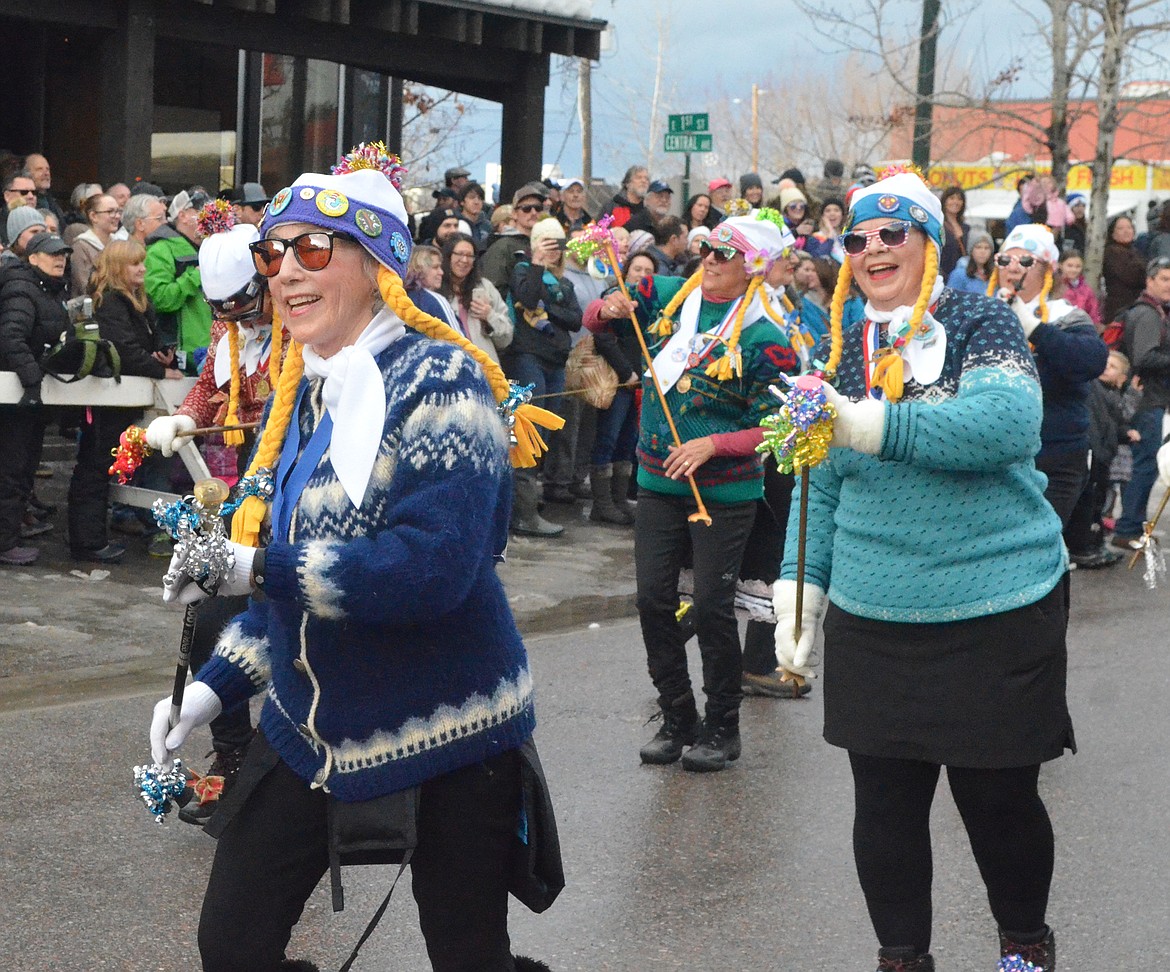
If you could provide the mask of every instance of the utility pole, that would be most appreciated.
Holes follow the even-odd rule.
[[[934,92],[934,81],[940,0],[923,0],[923,12],[921,28],[912,156],[913,163],[925,172],[931,161],[932,104]]]
[[[751,171],[758,173],[759,169],[758,159],[759,155],[759,118],[758,114],[759,100],[759,86],[753,82],[752,87],[751,110],[751,132],[752,144]]]
[[[582,158],[581,177],[587,192],[591,184],[592,152],[591,72],[591,61],[583,57],[578,60],[578,108]]]

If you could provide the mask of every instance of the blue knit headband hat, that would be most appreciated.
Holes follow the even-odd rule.
[[[292,184],[276,193],[268,205],[261,226],[262,235],[279,224],[305,223],[344,234],[362,245],[380,263],[404,278],[412,247],[406,210],[399,191],[384,172],[375,168],[363,168],[338,174],[302,173]]]
[[[856,191],[852,196],[849,212],[842,231],[848,232],[859,223],[874,218],[902,219],[922,230],[941,252],[943,229],[943,214],[941,204],[929,187],[919,176],[909,172],[901,172]]]

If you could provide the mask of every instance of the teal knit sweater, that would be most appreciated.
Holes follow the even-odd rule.
[[[1046,478],[1034,468],[1033,458],[1039,450],[1042,398],[1036,371],[1019,323],[1006,305],[983,296],[944,290],[934,316],[947,332],[946,362],[939,380],[927,388],[908,380],[902,401],[885,405],[885,431],[877,457],[837,448],[810,475],[806,579],[829,593],[831,602],[849,613],[876,620],[919,623],[947,622],[1007,611],[1037,601],[1054,587],[1068,567],[1059,519],[1044,497]],[[838,389],[856,401],[866,395],[860,324],[846,332]],[[800,480],[789,520],[782,578],[796,579]]]

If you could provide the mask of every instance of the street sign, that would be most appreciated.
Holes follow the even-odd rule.
[[[689,114],[668,115],[668,132],[673,134],[688,133],[704,133],[709,131],[709,115],[705,113],[693,113]]]
[[[712,151],[713,138],[711,134],[671,133],[664,136],[664,152],[674,152],[699,153]]]

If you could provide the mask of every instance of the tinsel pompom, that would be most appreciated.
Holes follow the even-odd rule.
[[[107,476],[116,476],[118,485],[126,485],[143,462],[152,452],[145,439],[145,429],[132,424],[120,436],[118,446],[110,452],[115,460],[108,470]]]
[[[588,260],[600,251],[604,258],[608,247],[613,248],[616,254],[617,247],[615,238],[612,231],[613,215],[608,214],[587,225],[580,236],[568,243],[566,248],[571,252],[579,264],[585,265]]]
[[[768,207],[762,207],[756,213],[756,220],[771,222],[784,232],[786,228],[782,215],[778,210]]]
[[[727,216],[732,217],[736,217],[749,215],[752,209],[751,203],[741,197],[729,201],[725,206],[724,210]]]
[[[925,175],[919,167],[912,163],[899,163],[893,165],[887,166],[878,173],[879,180],[883,180],[899,174],[910,174],[918,177],[930,189],[930,184]]]
[[[238,222],[228,201],[217,198],[206,203],[199,211],[197,219],[197,226],[199,234],[204,238],[230,230]]]
[[[1146,534],[1141,539],[1143,559],[1143,580],[1148,589],[1152,590],[1156,588],[1160,578],[1164,578],[1167,572],[1167,568],[1165,556],[1157,539],[1151,534]]]
[[[400,157],[390,152],[383,141],[360,143],[330,168],[333,175],[343,175],[366,169],[380,171],[385,175],[398,191],[402,192],[402,182],[407,173]]]
[[[134,781],[143,802],[158,824],[164,824],[164,815],[171,811],[174,802],[183,792],[187,785],[186,775],[180,759],[176,758],[170,767],[155,763],[134,767]]]
[[[772,385],[771,391],[785,401],[777,413],[763,418],[764,439],[757,451],[771,451],[776,457],[778,468],[785,473],[799,472],[804,467],[815,467],[827,457],[832,438],[835,410],[825,396],[821,380],[812,375],[804,375],[794,381],[785,377],[792,389],[786,393]]]

